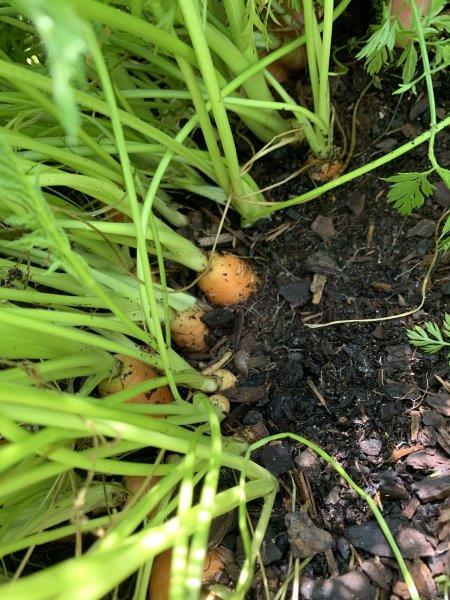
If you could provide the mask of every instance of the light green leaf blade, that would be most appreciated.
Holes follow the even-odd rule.
[[[36,29],[46,48],[53,85],[53,95],[60,112],[60,121],[68,135],[75,136],[78,127],[79,113],[71,84],[76,79],[81,80],[83,72],[83,56],[87,51],[84,23],[76,14],[69,2],[56,2],[52,0],[10,0],[12,4],[34,23]]]

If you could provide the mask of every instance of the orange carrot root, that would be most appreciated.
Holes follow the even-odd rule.
[[[200,288],[211,302],[217,305],[222,306],[231,305],[247,301],[258,285],[259,279],[249,263],[238,257],[231,254],[214,254],[211,259],[209,268],[200,278],[198,284]]]

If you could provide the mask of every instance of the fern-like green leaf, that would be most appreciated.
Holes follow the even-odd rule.
[[[391,20],[388,6],[384,5],[381,24],[375,27],[373,32],[366,44],[357,55],[356,59],[365,59],[365,66],[369,74],[373,75],[379,72],[383,65],[387,64],[392,59],[397,27],[396,22]]]
[[[450,339],[450,314],[446,313],[444,317],[443,328],[443,332],[444,336]]]
[[[430,336],[430,332],[419,326],[415,326],[414,330],[408,330],[407,333],[409,339],[412,344],[427,353],[435,353],[442,349],[445,345],[445,343],[442,339],[435,339]]]
[[[398,65],[403,65],[402,76],[403,86],[410,84],[413,78],[416,71],[418,56],[417,51],[413,42],[405,48],[399,60]]]
[[[397,209],[400,214],[405,215],[411,214],[413,210],[422,206],[425,199],[429,197],[435,189],[433,185],[429,183],[427,177],[431,171],[425,172],[407,172],[383,179],[392,184],[387,196],[387,200]]]
[[[450,215],[446,220],[438,240],[437,246],[439,251],[443,252],[447,252],[450,248]]]
[[[434,0],[431,7],[426,19],[428,25],[435,28],[439,31],[445,31],[450,33],[450,16],[447,12],[443,12],[447,7],[449,3],[445,0]]]
[[[410,341],[413,345],[419,348],[423,351],[430,354],[440,351],[442,348],[450,346],[450,342],[446,341],[444,338],[450,339],[450,315],[445,313],[445,316],[442,331],[437,324],[432,322],[426,322],[423,327],[417,325],[411,330],[407,330],[407,334]]]

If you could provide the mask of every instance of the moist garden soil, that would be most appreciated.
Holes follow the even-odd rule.
[[[428,320],[442,321],[450,296],[448,257],[441,257],[434,268],[423,308],[408,317],[368,323],[351,323],[312,329],[308,325],[345,319],[354,320],[398,315],[420,305],[422,283],[433,258],[437,223],[450,206],[450,191],[437,181],[434,197],[410,217],[402,217],[386,202],[388,183],[380,179],[400,172],[428,170],[426,144],[393,163],[305,205],[291,208],[244,231],[231,217],[224,229],[233,236],[234,251],[250,258],[262,277],[259,291],[247,305],[233,310],[215,310],[206,317],[213,331],[215,361],[226,349],[234,352],[234,367],[240,385],[229,394],[233,409],[223,425],[224,434],[240,433],[251,439],[284,432],[296,433],[316,443],[339,461],[361,487],[375,498],[393,530],[423,598],[440,597],[433,578],[446,570],[450,479],[448,422],[450,397],[443,383],[447,381],[448,367],[445,354],[426,355],[411,347],[405,330]],[[323,530],[332,534],[325,546],[304,569],[301,576],[301,598],[409,598],[387,545],[367,507],[331,468],[304,447],[288,440],[271,444],[253,456],[280,478],[280,490],[262,550],[265,575],[258,568],[250,598],[263,598],[264,578],[270,590],[276,592],[287,574],[289,552],[302,557],[324,537]],[[357,139],[349,171],[404,143],[428,128],[427,98],[422,94],[401,99],[391,94],[398,83],[397,76],[385,78],[381,89],[369,88],[357,115]],[[285,147],[256,163],[251,173],[262,187],[284,179],[306,162],[305,148]],[[349,136],[353,107],[369,80],[361,68],[354,66],[350,75],[335,80],[333,94],[337,116]],[[267,193],[273,201],[296,196],[316,185],[308,173]],[[219,215],[201,209],[194,214],[194,238],[216,230]],[[444,132],[438,138],[435,152],[442,166],[450,166],[450,133]],[[436,81],[437,104],[441,115],[449,110],[448,78]],[[241,554],[235,531],[230,531],[222,541]],[[313,301],[311,285],[319,280],[325,286]],[[305,523],[296,513],[303,506],[313,523]],[[207,356],[190,357],[200,366],[208,364]],[[242,155],[247,159],[248,141],[242,141]],[[257,517],[259,506],[251,507]]]

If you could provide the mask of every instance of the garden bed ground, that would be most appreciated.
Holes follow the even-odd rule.
[[[242,231],[233,214],[224,226],[239,254],[249,257],[261,275],[261,288],[247,305],[231,310],[213,310],[206,316],[212,331],[211,354],[189,357],[195,366],[203,367],[218,360],[227,349],[235,355],[230,367],[239,375],[238,387],[231,391],[232,411],[222,425],[226,436],[243,430],[254,439],[269,433],[293,432],[316,442],[345,467],[358,484],[378,500],[413,573],[422,598],[438,598],[433,578],[445,571],[449,517],[450,438],[445,424],[450,412],[450,396],[443,383],[448,380],[446,356],[427,356],[411,348],[405,330],[428,319],[442,320],[450,295],[448,257],[441,258],[434,269],[424,308],[410,317],[365,324],[354,323],[311,329],[307,325],[337,320],[381,317],[402,313],[420,304],[422,283],[434,253],[436,224],[450,205],[450,192],[438,184],[433,200],[410,218],[400,217],[386,202],[387,183],[379,178],[403,171],[420,171],[428,168],[425,145],[382,170],[368,175],[306,205],[287,210]],[[327,547],[308,563],[301,576],[301,598],[360,599],[408,597],[388,548],[365,503],[355,497],[337,474],[305,448],[288,441],[266,447],[253,457],[279,476],[280,488],[262,551],[267,587],[276,593],[286,576],[291,547],[286,526],[293,537],[296,526],[305,551],[305,534],[309,532],[311,545],[319,541]],[[400,102],[392,93],[397,81],[385,79],[382,90],[371,87],[360,106],[355,152],[349,169],[359,166],[414,137],[427,127],[427,101],[422,95]],[[284,179],[305,162],[305,150],[286,147],[257,162],[251,173],[262,187]],[[362,69],[352,64],[352,73],[333,80],[336,111],[343,127],[350,133],[353,106],[369,80]],[[184,233],[196,239],[215,232],[221,214],[203,202],[191,214],[192,228]],[[71,540],[37,548],[26,570],[30,572],[74,554]],[[313,183],[306,173],[267,194],[272,200],[286,199],[311,188]],[[237,528],[228,520],[215,539],[241,556]],[[445,132],[439,136],[435,152],[442,166],[450,166],[450,135]],[[443,78],[435,82],[439,111],[449,113],[449,84]],[[316,530],[292,511],[294,488],[298,505],[307,509],[313,523],[332,537]],[[265,598],[263,574],[258,567],[250,598]],[[180,286],[191,282],[192,273],[170,273],[170,282]],[[241,162],[250,158],[248,143],[242,137]],[[323,293],[311,294],[312,281],[323,283]],[[121,588],[121,598],[131,598],[130,581]],[[21,553],[10,558],[12,571],[22,559]],[[256,517],[260,506],[250,506]]]
[[[411,348],[405,330],[427,319],[442,320],[450,295],[449,259],[441,259],[434,271],[423,310],[407,318],[364,324],[344,324],[312,330],[306,325],[343,319],[373,318],[402,313],[420,304],[422,283],[434,252],[436,223],[450,206],[450,192],[438,184],[433,200],[409,218],[400,217],[386,202],[387,184],[379,178],[403,171],[419,171],[427,169],[427,146],[422,146],[386,169],[368,175],[306,206],[293,208],[242,232],[233,221],[226,223],[239,251],[253,260],[262,277],[261,290],[248,305],[235,311],[213,311],[208,320],[212,323],[218,356],[227,348],[235,353],[234,365],[239,375],[239,388],[232,394],[232,411],[223,426],[227,435],[247,424],[257,437],[263,433],[295,432],[319,444],[348,470],[355,480],[378,501],[395,532],[423,598],[437,597],[433,577],[445,571],[448,528],[449,457],[450,443],[446,422],[450,409],[450,397],[442,382],[448,380],[445,355],[427,356]],[[354,496],[336,473],[306,450],[288,442],[264,449],[256,458],[280,477],[281,488],[263,550],[268,586],[277,591],[286,573],[289,549],[285,518],[292,507],[293,481],[299,503],[307,503],[313,522],[333,535],[329,551],[314,557],[302,574],[301,594],[305,598],[408,598],[388,549],[365,504]],[[350,170],[401,144],[427,127],[427,99],[420,95],[398,105],[391,86],[369,90],[358,115],[357,145]],[[262,187],[287,177],[305,158],[288,146],[256,164],[252,173]],[[351,121],[352,107],[368,80],[361,69],[336,83],[337,111],[348,131]],[[313,182],[306,175],[270,192],[273,199],[286,199],[310,188]],[[449,133],[442,134],[437,143],[437,157],[444,166],[450,164]],[[215,226],[209,211],[196,213],[197,234]],[[443,80],[435,84],[439,109],[449,111],[442,99],[448,98]],[[314,278],[325,283],[321,299],[314,304],[310,288]],[[261,572],[256,578],[252,597],[263,598]],[[233,531],[225,537],[225,544],[235,545]]]

